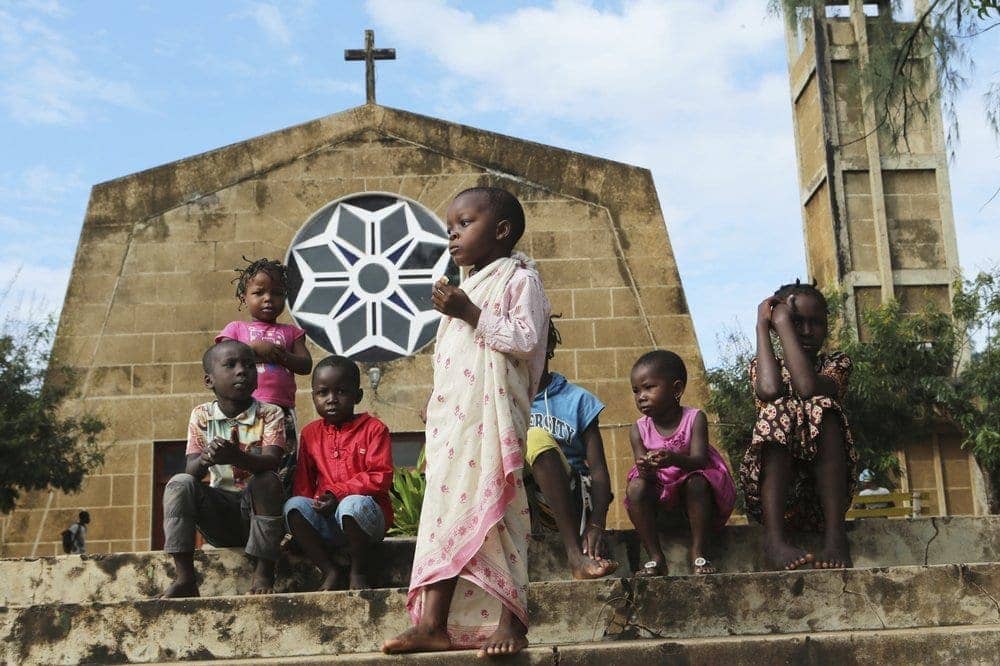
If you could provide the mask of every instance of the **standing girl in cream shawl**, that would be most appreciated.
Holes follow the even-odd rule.
[[[518,200],[504,189],[479,187],[459,193],[447,211],[449,250],[457,265],[471,268],[460,288],[439,282],[432,293],[434,307],[444,314],[437,335],[434,356],[434,388],[427,407],[426,438],[427,481],[408,598],[413,627],[382,646],[386,653],[418,652],[480,647],[480,656],[515,653],[527,646],[527,540],[530,529],[526,497],[521,478],[524,444],[530,405],[543,370],[550,305],[531,260],[511,250],[524,231],[524,213]]]

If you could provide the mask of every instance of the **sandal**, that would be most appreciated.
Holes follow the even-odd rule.
[[[695,575],[705,575],[717,573],[717,571],[709,559],[701,556],[694,559],[692,564]]]
[[[666,564],[653,560],[646,562],[640,570],[634,573],[634,577],[650,577],[666,575]]]

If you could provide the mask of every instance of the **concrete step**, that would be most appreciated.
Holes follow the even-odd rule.
[[[62,602],[66,603],[111,602],[151,596],[164,588],[174,572],[169,556],[156,552],[85,556],[70,556],[0,560],[0,605],[13,606]],[[859,566],[887,566],[955,563],[996,560],[1000,551],[1000,516],[905,519],[871,519],[852,522],[850,536],[855,563]],[[200,550],[198,560],[203,596],[236,595],[247,591],[250,568],[240,549]],[[760,571],[760,526],[728,526],[716,536],[713,561],[724,572]],[[405,587],[408,583],[414,544],[413,539],[388,539],[380,550],[371,582],[375,587]],[[530,545],[529,574],[532,581],[564,580],[569,578],[561,542],[556,534],[535,536]],[[306,563],[283,563],[279,571],[278,590],[284,592],[311,591],[319,585],[318,572]],[[611,554],[622,564],[618,576],[628,576],[641,560],[637,539],[634,531],[614,531],[610,533]],[[689,537],[683,529],[673,529],[662,538],[672,575],[690,573],[688,554]],[[796,535],[794,540],[809,548],[819,548],[817,534]]]
[[[559,644],[618,639],[680,639],[779,634],[910,629],[961,625],[1000,626],[1000,563],[828,571],[783,572],[532,583],[530,589],[531,642],[538,644]],[[358,592],[280,594],[267,597],[223,597],[180,600],[146,600],[102,604],[53,604],[0,609],[0,663],[148,662],[205,659],[254,659],[375,652],[384,639],[408,627],[404,591],[383,589]]]
[[[832,665],[913,666],[917,664],[952,664],[994,666],[1000,654],[1000,629],[994,625],[796,634],[789,635],[668,640],[658,639],[610,641],[604,642],[531,647],[515,657],[502,661],[513,666],[665,666],[717,666],[721,664],[794,664],[800,666],[827,666]],[[405,662],[427,666],[461,666],[474,662],[475,651],[452,652],[391,657],[378,653],[257,660],[227,660],[187,662],[193,665],[256,666],[266,663],[278,666],[337,666],[345,663],[354,666],[373,666]]]

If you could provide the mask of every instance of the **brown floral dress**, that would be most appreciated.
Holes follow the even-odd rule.
[[[792,456],[792,476],[786,499],[785,522],[789,529],[801,531],[821,531],[824,521],[816,486],[814,463],[816,457],[822,419],[825,410],[832,410],[840,420],[847,454],[847,502],[843,510],[848,510],[854,490],[857,457],[850,429],[840,402],[845,397],[852,365],[850,358],[839,351],[829,355],[819,354],[815,368],[817,373],[831,378],[838,387],[836,396],[817,396],[806,399],[799,397],[792,387],[790,375],[782,360],[778,359],[785,394],[771,402],[765,402],[754,396],[758,414],[750,444],[740,467],[740,481],[744,491],[747,516],[763,524],[761,489],[763,447],[766,442],[773,442],[788,449]],[[755,357],[750,364],[751,391],[756,386],[757,362]]]

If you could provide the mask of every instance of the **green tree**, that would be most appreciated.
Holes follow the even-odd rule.
[[[859,67],[857,83],[863,83],[870,92],[868,96],[874,103],[879,131],[892,139],[891,145],[905,144],[912,119],[918,116],[926,120],[939,104],[947,126],[946,136],[949,147],[953,154],[960,139],[956,105],[959,94],[967,87],[975,67],[971,52],[972,42],[984,34],[986,40],[1000,33],[1000,0],[927,0],[919,4],[912,21],[896,22],[891,11],[880,11],[878,16],[869,18],[869,59]],[[784,14],[787,20],[795,21],[810,11],[823,12],[825,3],[820,0],[768,0],[770,12]],[[984,99],[984,111],[987,122],[996,136],[1000,139],[1000,73],[990,69],[991,78]],[[898,13],[903,5],[902,0],[885,0],[883,4]],[[935,66],[927,66],[932,57]]]
[[[52,359],[51,346],[55,326],[52,319],[43,322],[14,325],[8,320],[0,331],[0,430],[3,434],[0,445],[0,514],[11,511],[23,491],[53,488],[68,492],[79,490],[84,476],[103,462],[103,455],[97,443],[97,437],[106,427],[98,418],[86,414],[78,416],[60,414],[60,408],[75,389],[72,374]]]

